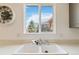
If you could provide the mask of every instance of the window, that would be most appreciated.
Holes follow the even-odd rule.
[[[54,7],[51,5],[44,5],[40,4],[42,5],[25,5],[25,7],[24,11],[25,9],[24,16],[25,14],[24,19],[24,32],[25,34],[32,33],[52,33],[56,30],[54,30],[56,25],[55,26],[54,19],[55,21],[54,14],[55,14],[54,11]]]

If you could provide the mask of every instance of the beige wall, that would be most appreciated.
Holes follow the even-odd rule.
[[[0,4],[1,5],[7,5],[11,7],[12,7],[13,11],[14,9],[14,14],[15,18],[13,19],[15,19],[14,23],[13,23],[9,25],[0,25],[0,39],[17,39],[18,32],[19,34],[22,30],[22,26],[23,14],[23,4]]]
[[[10,5],[10,7],[12,7],[14,11],[15,15],[15,20],[13,24],[9,25],[0,25],[0,39],[9,39],[13,40],[18,39],[27,39],[27,38],[31,39],[32,37],[32,39],[37,38],[41,37],[40,36],[46,39],[48,38],[51,39],[79,39],[79,29],[77,28],[69,28],[69,10],[68,6],[69,8],[68,4],[56,4],[56,26],[57,24],[56,30],[56,34],[48,35],[43,35],[45,36],[41,35],[23,35],[23,5],[25,4],[7,4],[5,5]]]

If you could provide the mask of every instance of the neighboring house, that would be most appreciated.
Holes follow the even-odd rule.
[[[47,22],[43,22],[41,27],[42,27],[41,31],[46,32],[47,31],[51,32],[49,31],[52,31],[53,25],[53,18],[50,18]]]

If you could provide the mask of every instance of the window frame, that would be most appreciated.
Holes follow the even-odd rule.
[[[23,25],[23,34],[25,35],[30,34],[28,35],[34,34],[38,35],[39,34],[46,34],[44,35],[49,34],[56,34],[56,5],[57,4],[53,3],[55,4],[43,3],[34,4],[36,3],[32,4],[24,4],[24,14]],[[40,22],[39,25],[40,25],[39,28],[39,32],[35,33],[28,33],[27,31],[27,34],[24,30],[25,30],[24,20],[27,19],[25,17],[26,13],[25,15],[26,6],[30,6],[29,5],[33,6],[31,5],[35,6],[34,5],[38,6],[39,21]],[[54,10],[53,15],[52,13],[53,17],[53,23],[55,26],[52,28],[54,28],[52,32],[41,32],[41,19],[40,21],[41,17],[41,9],[40,11],[41,7],[42,6],[52,6]]]

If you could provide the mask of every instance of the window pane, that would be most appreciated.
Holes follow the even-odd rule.
[[[25,22],[24,20],[25,24],[25,30],[26,34],[27,32],[32,33],[34,32],[35,33],[39,31],[39,21],[38,10],[38,6],[34,6],[36,5],[32,6],[26,6],[25,11]]]
[[[53,12],[54,10],[52,6],[42,6],[41,9],[41,32],[52,32],[53,30]]]

